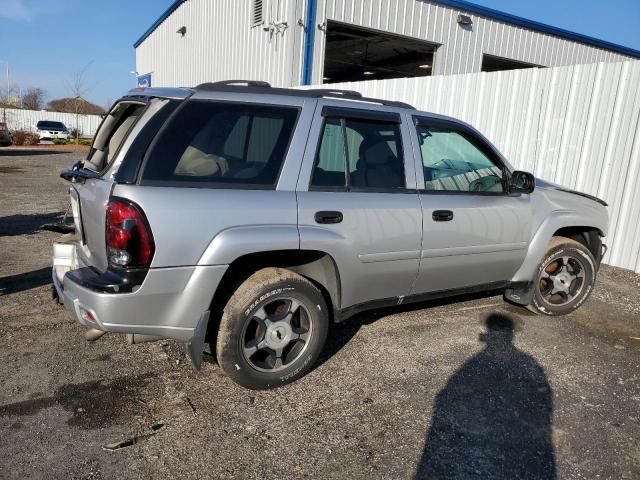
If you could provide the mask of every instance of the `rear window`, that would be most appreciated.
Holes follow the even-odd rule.
[[[298,108],[277,107],[262,105],[200,101],[189,101],[176,113],[162,131],[149,154],[142,178],[144,184],[161,184],[167,182],[177,182],[185,185],[194,184],[208,184],[249,185],[261,187],[274,186],[276,182],[286,154],[298,114]]]
[[[66,129],[65,125],[61,122],[51,121],[41,121],[37,122],[37,128],[42,129]]]

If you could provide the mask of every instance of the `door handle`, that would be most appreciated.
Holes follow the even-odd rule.
[[[334,224],[341,223],[343,219],[343,215],[342,212],[336,211],[317,211],[314,216],[316,223],[325,224]]]
[[[435,221],[450,221],[453,219],[454,215],[452,211],[448,210],[435,210],[432,214],[432,219]]]

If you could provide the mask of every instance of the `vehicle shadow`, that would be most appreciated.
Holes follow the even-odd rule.
[[[52,149],[40,148],[41,147],[25,148],[10,147],[8,148],[0,148],[0,157],[15,156],[32,156],[51,155],[66,154],[73,153],[69,150]]]
[[[316,363],[314,369],[319,367],[325,362],[340,351],[355,336],[362,326],[373,323],[383,317],[399,313],[407,312],[426,309],[486,298],[502,294],[502,291],[496,290],[470,294],[461,295],[434,300],[413,303],[396,306],[380,308],[373,310],[360,313],[337,324],[331,323],[326,344],[320,357]]]
[[[0,296],[8,295],[22,291],[31,289],[52,283],[52,271],[51,267],[45,267],[40,269],[24,273],[2,277],[0,277]]]
[[[427,433],[422,457],[416,469],[415,479],[450,478],[507,478],[556,479],[556,469],[553,445],[551,440],[552,402],[552,391],[543,369],[533,357],[517,349],[513,344],[514,320],[511,316],[493,313],[486,320],[486,333],[481,334],[480,341],[485,342],[485,348],[466,362],[451,378],[437,396],[434,404],[430,429]]]
[[[0,218],[0,237],[5,236],[31,235],[39,232],[43,224],[60,222],[65,212],[59,211],[59,212],[28,214],[19,214],[6,216]]]

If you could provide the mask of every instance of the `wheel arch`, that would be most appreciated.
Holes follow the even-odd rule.
[[[597,243],[606,231],[606,215],[602,219],[596,218],[591,218],[587,215],[573,210],[560,210],[552,213],[545,219],[533,235],[528,248],[526,256],[521,266],[511,279],[512,284],[532,281],[538,266],[551,239],[556,235],[567,234],[575,235],[581,243],[590,242],[591,246],[587,245],[590,250],[596,247]],[[597,260],[601,255],[594,256]]]
[[[215,336],[224,307],[239,285],[255,272],[264,268],[273,267],[278,267],[287,269],[297,273],[306,278],[320,289],[328,305],[332,320],[337,322],[340,318],[341,286],[339,270],[335,261],[328,253],[315,250],[282,249],[250,253],[239,256],[230,263],[213,296],[211,304],[211,318],[208,331],[209,339],[214,338],[212,345],[215,345]]]

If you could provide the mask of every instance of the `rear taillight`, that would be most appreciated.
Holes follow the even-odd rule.
[[[140,208],[132,202],[112,197],[107,204],[106,219],[106,241],[107,257],[109,264],[121,267],[149,267],[154,253],[154,242],[149,226]]]

